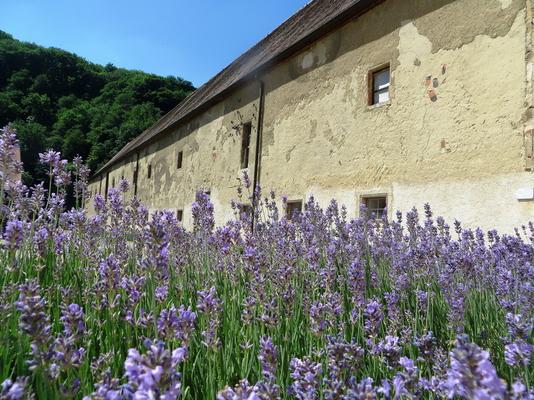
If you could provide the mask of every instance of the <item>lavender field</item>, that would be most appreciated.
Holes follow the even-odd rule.
[[[82,206],[88,201],[87,182],[89,172],[78,159],[69,164],[53,151],[40,155],[50,181],[29,189],[14,180],[21,167],[13,160],[16,133],[8,126],[0,134],[0,195],[2,235],[0,281],[0,399],[54,398],[99,399],[413,399],[453,398],[474,399],[534,399],[533,338],[534,306],[534,224],[522,227],[512,236],[463,228],[458,220],[450,223],[433,215],[429,205],[419,213],[415,209],[391,221],[369,217],[353,219],[334,201],[324,210],[310,197],[302,214],[289,222],[284,216],[284,201],[277,203],[275,193],[253,193],[245,176],[232,205],[237,218],[222,227],[214,227],[213,207],[206,195],[199,191],[193,207],[194,229],[184,231],[173,212],[159,211],[150,214],[138,200],[124,200],[129,185],[125,180],[106,197],[94,196],[96,215],[89,216]],[[240,204],[256,199],[254,232],[248,216],[240,216]],[[66,208],[66,194],[73,193],[78,208]]]

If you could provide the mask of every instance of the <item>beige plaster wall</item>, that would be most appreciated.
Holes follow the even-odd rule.
[[[265,190],[273,189],[280,195],[306,200],[312,194],[325,206],[332,197],[347,207],[351,216],[357,216],[360,197],[370,193],[387,193],[390,212],[420,207],[428,200],[436,212],[450,219],[458,218],[467,225],[508,231],[534,218],[534,201],[518,201],[515,196],[517,189],[534,186],[534,174],[525,170],[523,129],[527,122],[526,40],[529,34],[525,21],[527,11],[524,0],[436,0],[417,1],[389,0],[325,37],[309,48],[273,68],[262,76],[266,88],[260,183]],[[204,113],[139,153],[138,196],[152,209],[184,209],[185,226],[190,226],[190,206],[197,188],[210,189],[217,221],[220,225],[233,216],[229,203],[236,195],[237,179],[240,175],[240,125],[252,120],[253,130],[249,172],[253,175],[258,106],[259,84],[254,81]],[[386,105],[367,106],[368,71],[385,63],[390,63],[392,80],[390,100]],[[117,184],[122,175],[131,181],[135,167],[136,154],[110,170],[109,186],[114,176]],[[176,156],[180,149],[184,151],[183,168],[176,170]],[[149,162],[152,166],[153,179],[147,179],[146,173]]]
[[[210,191],[210,197],[213,202],[216,222],[222,224],[234,216],[230,206],[231,200],[237,198],[238,179],[246,172],[252,177],[254,169],[254,155],[256,150],[257,116],[259,88],[258,83],[253,83],[234,93],[225,100],[165,137],[139,151],[139,169],[137,197],[153,211],[158,209],[183,210],[184,214],[183,224],[188,227],[192,226],[191,205],[195,199],[195,194],[198,189]],[[240,163],[242,125],[251,121],[252,129],[249,162],[249,167],[243,170]],[[128,162],[120,163],[109,172],[110,188],[113,177],[117,183],[122,175],[132,183],[137,154],[133,154]],[[182,168],[177,169],[177,159],[179,151],[183,152]],[[148,164],[152,165],[152,177],[148,178]],[[127,198],[133,196],[134,191],[133,186]],[[95,178],[93,186],[99,179]]]
[[[497,1],[411,2],[411,8],[402,0],[390,0],[299,55],[290,62],[277,66],[267,78],[262,186],[275,188],[290,199],[305,199],[313,194],[325,206],[332,197],[346,205],[350,215],[357,215],[360,196],[375,193],[387,194],[390,213],[398,209],[406,212],[413,206],[420,208],[427,200],[439,215],[464,220],[466,225],[509,230],[534,218],[534,202],[520,202],[515,198],[517,189],[534,186],[534,174],[525,171],[523,132],[525,93],[525,2],[519,1],[501,2]],[[367,71],[385,63],[390,63],[392,76],[391,101],[377,108],[367,106]],[[438,100],[430,100],[429,90],[434,90]]]

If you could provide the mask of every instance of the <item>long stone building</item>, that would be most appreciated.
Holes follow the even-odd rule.
[[[214,206],[216,222],[221,224],[234,217],[230,202],[236,198],[237,180],[244,170],[266,191],[273,189],[280,196],[287,196],[290,210],[298,209],[312,195],[324,206],[333,198],[347,207],[349,216],[358,216],[361,202],[380,215],[384,208],[393,217],[395,210],[405,211],[429,201],[436,214],[459,219],[466,225],[509,232],[534,219],[533,10],[533,0],[316,0],[309,3],[126,146],[91,178],[91,192],[104,194],[123,177],[132,183],[131,196],[136,195],[151,209],[174,209],[186,228],[191,226],[191,207],[197,188],[208,190]]]

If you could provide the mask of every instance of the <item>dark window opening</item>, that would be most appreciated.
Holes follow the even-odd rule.
[[[389,64],[388,66],[369,72],[369,97],[368,101],[369,105],[373,105],[383,103],[389,101],[390,97],[389,95],[390,79],[390,69]]]
[[[152,168],[151,164],[148,165],[147,178],[150,179],[151,179],[152,172]]]
[[[366,208],[366,210],[372,218],[373,217],[379,219],[383,217],[385,213],[387,205],[387,196],[370,196],[368,197],[363,197],[362,201]]]
[[[177,162],[177,169],[181,169],[182,167],[183,156],[183,152],[181,150],[179,153],[178,151]]]
[[[113,178],[112,181],[112,188],[115,188],[115,178]]]
[[[109,172],[107,173],[106,174],[105,187],[105,191],[104,195],[106,200],[107,200],[108,194],[109,176]]]
[[[286,215],[286,219],[291,220],[298,216],[302,211],[302,204],[303,204],[301,200],[298,200],[294,201],[289,201],[287,202]]]
[[[132,180],[134,187],[134,196],[138,195],[137,194],[137,188],[138,172],[137,168],[136,168],[133,173],[133,177]]]
[[[242,125],[242,131],[241,154],[241,169],[248,168],[249,161],[250,144],[252,128],[252,124],[249,122]]]
[[[183,157],[183,153],[184,152],[180,151],[177,156],[177,169],[181,169],[182,167]]]
[[[176,212],[176,217],[178,222],[182,222],[183,220],[183,210],[179,209]]]

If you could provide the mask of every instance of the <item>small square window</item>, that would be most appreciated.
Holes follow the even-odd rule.
[[[183,220],[183,211],[182,209],[178,209],[176,212],[176,215],[177,221],[181,223]]]
[[[389,89],[390,87],[390,69],[389,65],[385,67],[374,71],[369,72],[369,105],[381,104],[389,101],[390,97]]]
[[[362,198],[362,203],[364,204],[369,215],[375,218],[379,219],[383,217],[385,213],[387,205],[387,196],[369,196]]]
[[[147,178],[150,179],[151,179],[152,171],[152,165],[150,164],[148,165]]]
[[[181,169],[182,167],[183,155],[183,151],[179,151],[177,157],[177,169]]]
[[[242,129],[241,155],[241,169],[248,168],[249,161],[250,145],[251,134],[252,130],[252,126],[251,121],[247,123],[243,124]]]
[[[287,202],[286,213],[286,219],[291,220],[298,216],[302,211],[302,202],[301,200],[297,200],[295,201],[289,201]]]

